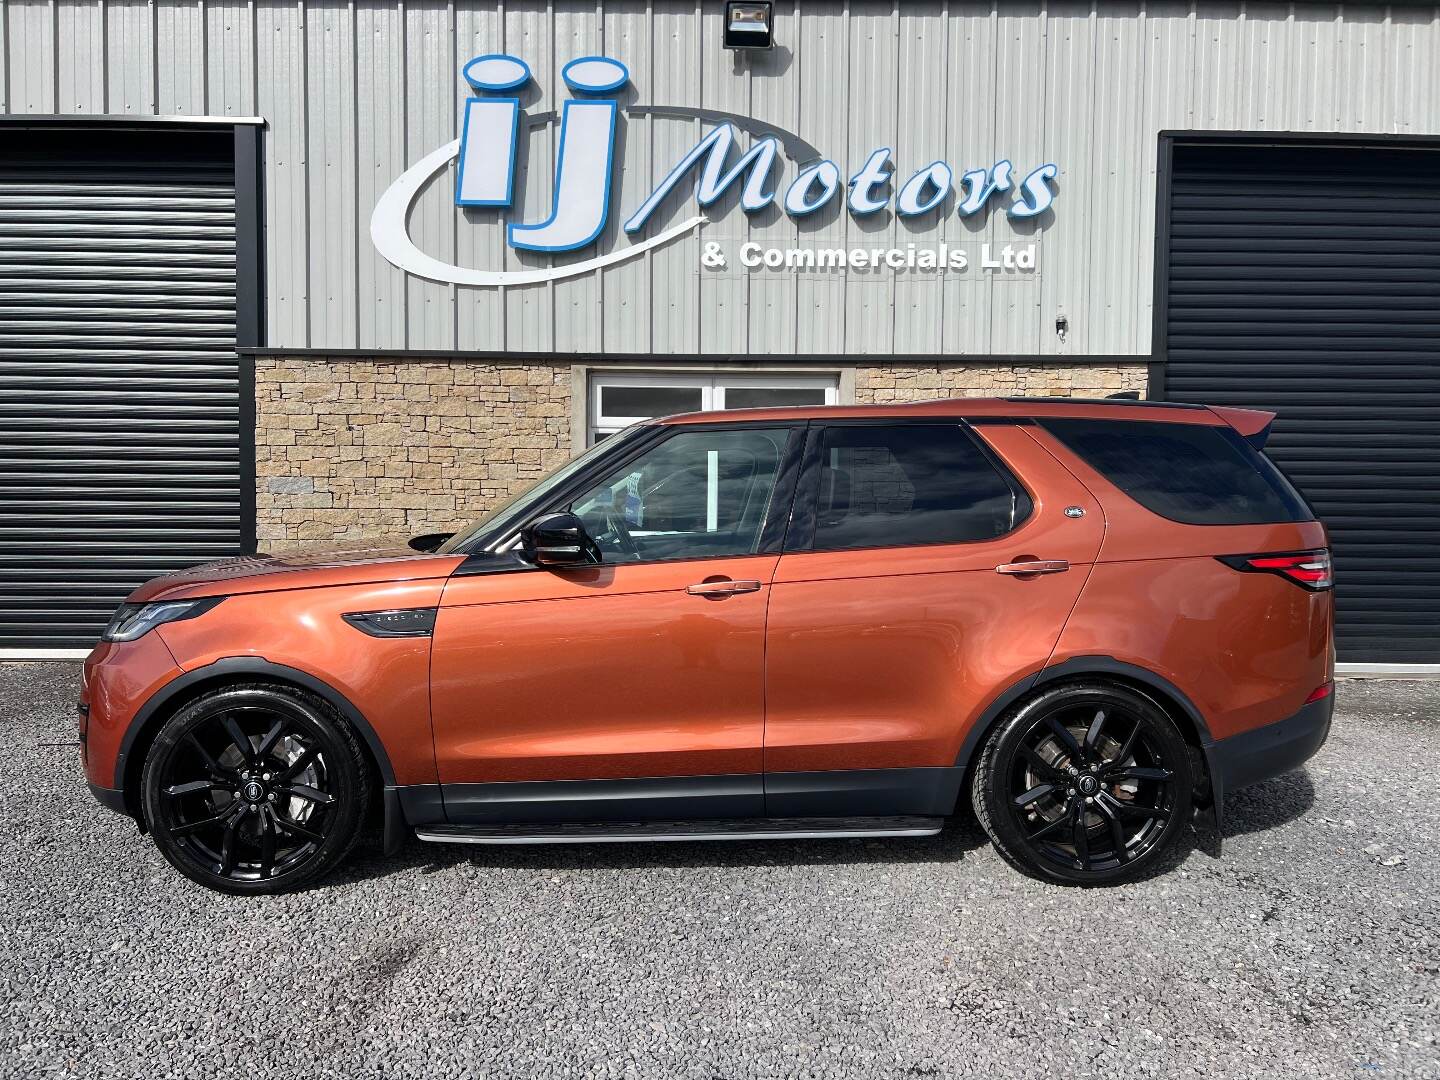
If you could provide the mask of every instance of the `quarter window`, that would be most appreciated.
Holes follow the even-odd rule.
[[[791,432],[787,429],[683,431],[617,469],[567,507],[581,518],[607,563],[685,559],[753,554],[758,550],[784,448]]]
[[[963,542],[991,539],[1010,531],[1029,511],[1029,499],[1006,477],[968,431],[957,425],[862,426],[829,426],[820,431],[818,482],[813,550],[829,550]]]
[[[1231,428],[1166,422],[1056,418],[1042,421],[1044,427],[1118,488],[1152,512],[1180,523],[1207,525],[1277,523],[1313,520],[1313,513],[1275,465]]]

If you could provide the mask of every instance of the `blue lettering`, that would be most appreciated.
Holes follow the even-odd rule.
[[[1045,164],[1034,170],[1022,180],[1017,193],[1017,201],[1008,209],[1008,216],[1017,219],[1029,219],[1044,213],[1053,203],[1055,193],[1048,182],[1058,176],[1058,167],[1053,164]]]
[[[963,175],[961,182],[966,192],[965,197],[958,206],[958,215],[963,216],[970,216],[982,210],[990,197],[996,193],[1010,190],[1011,162],[1003,159],[988,170],[983,169],[968,171]]]
[[[771,136],[759,140],[727,172],[725,168],[734,140],[734,129],[728,122],[711,131],[674,167],[624,225],[626,233],[637,233],[686,173],[704,158],[696,197],[702,207],[712,204],[743,174],[747,174],[739,205],[748,213],[762,209],[774,200],[774,192],[765,190],[780,149],[780,142]]]

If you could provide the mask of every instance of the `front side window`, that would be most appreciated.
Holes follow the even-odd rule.
[[[949,424],[883,426],[834,426],[820,430],[818,485],[813,551],[962,542],[991,539],[1010,531],[1029,510],[1029,500],[999,470],[964,427]]]
[[[739,429],[681,431],[610,474],[566,507],[581,518],[606,563],[690,559],[757,553],[789,433],[789,429]]]
[[[597,444],[580,453],[534,483],[504,500],[467,527],[457,533],[437,549],[438,554],[475,551],[479,544],[500,540],[507,531],[517,527],[525,518],[533,515],[538,505],[551,493],[591,465],[600,456],[623,451],[625,442],[644,434],[641,428],[633,428],[617,436],[603,447]]]

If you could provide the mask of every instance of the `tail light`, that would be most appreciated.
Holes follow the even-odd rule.
[[[1334,685],[1333,681],[1328,681],[1315,689],[1306,699],[1304,704],[1310,704],[1330,696],[1334,691]]]
[[[1278,574],[1310,590],[1319,591],[1331,588],[1334,582],[1330,553],[1327,548],[1301,552],[1219,556],[1220,561],[1239,571]]]

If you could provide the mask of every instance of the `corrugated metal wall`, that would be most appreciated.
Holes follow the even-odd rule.
[[[1150,350],[1156,137],[1161,128],[1440,133],[1440,8],[1356,5],[1012,2],[779,3],[774,52],[741,59],[720,49],[720,4],[621,3],[291,2],[0,0],[3,112],[254,115],[266,118],[268,345],[286,348],[752,353],[1145,354]],[[939,157],[959,170],[1010,157],[1021,174],[1050,160],[1061,166],[1054,219],[1037,233],[991,212],[980,229],[952,215],[915,229],[885,213],[866,220],[820,214],[800,226],[773,210],[750,217],[732,208],[704,230],[629,264],[570,281],[496,291],[409,280],[370,247],[367,223],[376,198],[406,166],[456,136],[464,60],[501,49],[525,57],[537,78],[530,112],[556,109],[568,96],[558,72],[570,58],[603,52],[631,66],[634,103],[709,108],[744,113],[797,133],[851,171],[877,146],[893,145],[901,176]],[[912,240],[1005,241],[1037,238],[1039,272],[1005,277],[970,271],[949,279],[884,273],[700,272],[700,243],[713,238],[843,245]],[[488,268],[538,265],[506,248],[495,216],[453,208],[448,175],[421,197],[410,224],[419,245],[444,260]],[[618,224],[700,134],[696,121],[630,119],[624,133],[622,198],[601,245],[626,243]],[[532,221],[549,205],[555,129],[534,134],[522,196]],[[1060,312],[1071,322],[1066,344],[1052,330]]]

